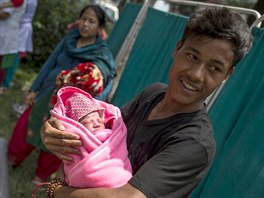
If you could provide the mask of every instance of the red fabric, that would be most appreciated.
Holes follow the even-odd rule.
[[[41,150],[38,157],[38,165],[36,169],[35,174],[37,176],[41,179],[44,180],[48,178],[51,174],[57,171],[60,167],[62,163],[62,161],[54,155],[52,154]]]
[[[12,3],[14,7],[18,7],[22,5],[24,1],[25,0],[11,0]]]
[[[34,149],[34,147],[26,143],[25,140],[26,135],[27,131],[27,121],[31,111],[32,107],[27,108],[24,112],[20,117],[17,122],[10,140],[8,146],[8,157],[11,162],[12,165],[16,165],[17,166],[21,164],[25,159]]]
[[[19,166],[31,153],[35,148],[35,147],[31,145],[26,143],[26,139],[28,120],[29,117],[32,109],[32,107],[28,107],[20,117],[17,122],[10,140],[8,146],[8,157],[11,162],[12,165]],[[50,175],[56,171],[61,165],[61,160],[60,160],[55,156],[47,152],[41,151],[40,150],[40,155],[39,153],[37,168],[35,174],[40,178],[43,180],[47,179]]]
[[[85,91],[94,97],[95,96],[99,95],[103,90],[103,77],[100,70],[99,69],[96,65],[90,62],[85,62],[87,63],[81,63],[77,65],[77,66],[70,70],[64,70],[57,76],[56,83],[56,89],[51,98],[51,102],[50,102],[52,106],[56,103],[57,93],[58,89],[65,86],[73,86],[81,89]]]
[[[18,52],[19,57],[19,61],[20,60],[25,57],[27,56],[27,52]]]

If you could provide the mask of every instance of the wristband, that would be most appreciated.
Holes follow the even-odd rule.
[[[54,198],[54,192],[56,188],[56,187],[61,186],[65,186],[65,182],[58,178],[55,178],[51,180],[48,185],[46,189],[47,195],[48,198]]]

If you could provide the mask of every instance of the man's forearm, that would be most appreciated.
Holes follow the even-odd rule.
[[[56,189],[55,194],[55,198],[104,198],[110,198],[108,197],[115,198],[146,198],[146,196],[140,191],[129,184],[127,184],[123,186],[118,188],[97,188],[77,189],[64,186],[59,188],[60,189]]]
[[[55,198],[90,198],[88,197],[95,198],[93,197],[100,198],[107,198],[112,197],[110,198],[118,197],[116,196],[114,191],[117,189],[100,188],[82,189],[78,189],[64,186],[55,191]]]

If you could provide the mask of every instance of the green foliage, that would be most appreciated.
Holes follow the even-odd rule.
[[[13,85],[12,88],[8,90],[4,95],[0,95],[0,102],[1,106],[0,111],[0,125],[1,127],[0,132],[0,136],[5,138],[8,140],[10,139],[13,129],[17,121],[18,117],[14,112],[12,108],[12,104],[16,103],[20,103],[23,101],[24,89],[25,85],[29,84],[36,75],[36,73],[29,68],[22,64],[17,71],[13,81]],[[8,166],[9,170],[9,198],[26,198],[30,197],[35,187],[31,181],[34,176],[36,166],[37,158],[37,152],[33,152],[31,156],[26,159],[20,166],[15,169],[11,168],[11,165]],[[43,187],[41,188],[37,195],[38,198],[45,198],[46,194]]]

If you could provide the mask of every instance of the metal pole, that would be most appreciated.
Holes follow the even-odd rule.
[[[152,0],[145,0],[144,4],[143,4],[141,9],[132,26],[129,33],[126,38],[121,47],[117,55],[115,60],[117,65],[117,75],[113,81],[113,86],[111,91],[109,94],[108,99],[110,102],[117,88],[119,81],[124,69],[128,59],[130,53],[135,41],[139,31],[144,21],[145,17],[147,13],[148,7],[154,3],[154,1]]]
[[[224,7],[231,9],[240,13],[246,14],[248,15],[252,15],[257,19],[262,16],[261,15],[257,10],[245,8],[232,6],[217,4],[209,3],[193,1],[179,0],[164,0],[165,2],[169,2],[178,4],[182,5],[199,6],[205,6]]]

